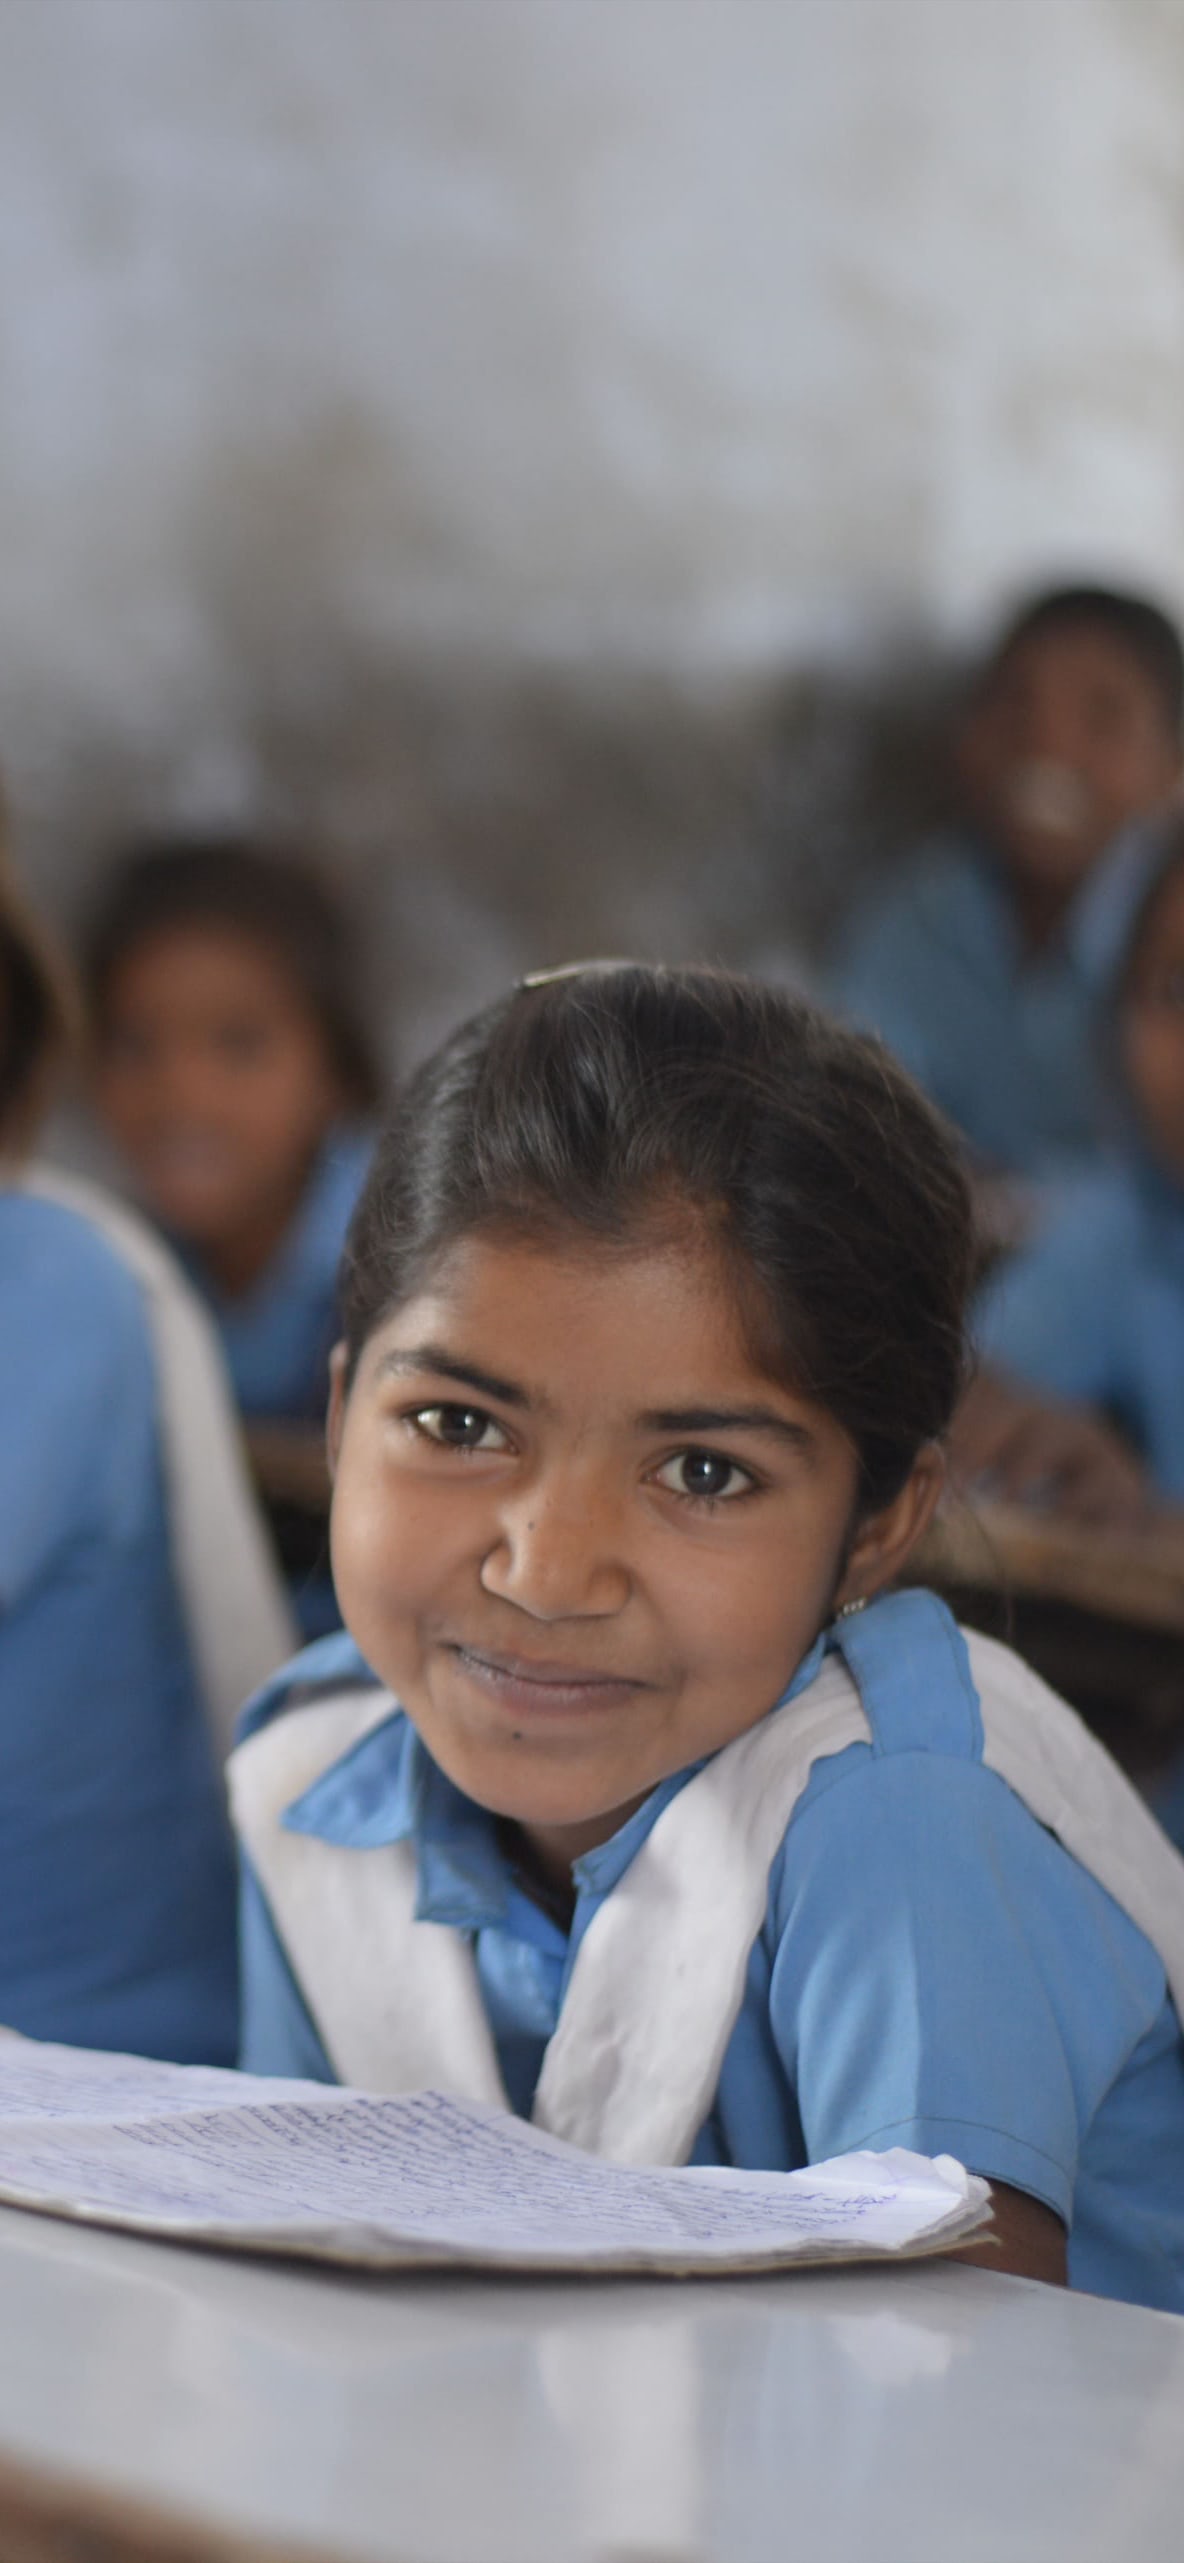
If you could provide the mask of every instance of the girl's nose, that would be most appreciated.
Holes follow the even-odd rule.
[[[496,1536],[483,1561],[480,1579],[485,1590],[543,1622],[616,1615],[628,1600],[633,1582],[624,1550],[619,1509],[584,1486],[537,1485],[500,1512]]]

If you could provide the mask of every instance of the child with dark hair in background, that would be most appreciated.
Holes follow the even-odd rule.
[[[1105,1120],[1095,1032],[1149,858],[1143,823],[1163,809],[1180,783],[1184,661],[1179,634],[1164,614],[1142,598],[1098,586],[1054,589],[1030,602],[1006,628],[973,689],[954,747],[960,817],[854,928],[834,986],[846,1013],[877,1030],[964,1134],[982,1171],[1054,1176],[1096,1154]]]
[[[319,1427],[326,1409],[329,1351],[337,1333],[336,1280],[342,1245],[371,1150],[364,1125],[377,1104],[381,1083],[364,1026],[358,971],[342,910],[311,866],[246,842],[212,841],[147,847],[118,868],[91,923],[84,960],[93,1027],[93,1095],[99,1119],[129,1168],[137,1199],[162,1228],[215,1316],[241,1412],[250,1421]],[[320,1544],[315,1524],[285,1516],[285,1553],[306,1634],[335,1623],[331,1587],[315,1563]]]
[[[102,1123],[128,1164],[138,1198],[165,1232],[216,1316],[239,1404],[246,1416],[319,1421],[326,1405],[328,1353],[336,1331],[335,1280],[341,1248],[370,1153],[363,1126],[377,1105],[381,1085],[364,1026],[357,971],[342,911],[311,867],[246,843],[216,841],[149,847],[123,863],[107,887],[85,943],[85,974],[93,1027],[95,1104]]]
[[[1090,1523],[1144,1523],[1165,1505],[1184,1508],[1184,828],[1175,825],[1136,917],[1119,981],[1110,1049],[1128,1123],[1127,1146],[1107,1165],[1067,1190],[1043,1230],[999,1269],[983,1296],[976,1332],[985,1367],[965,1401],[954,1440],[959,1466],[968,1476],[988,1476],[998,1492]]]
[[[898,1587],[942,1484],[941,1443],[963,1378],[963,1308],[975,1250],[968,1184],[944,1126],[882,1047],[755,983],[716,973],[605,965],[530,981],[456,1034],[410,1083],[381,1142],[348,1245],[332,1410],[334,1564],[348,1633],[309,1650],[251,1705],[229,1772],[243,1852],[244,2064],[395,2092],[431,2086],[507,2108],[614,2161],[788,2170],[855,2147],[950,2150],[992,2182],[997,2231],[986,2265],[1181,2310],[1184,2304],[1184,1867],[1132,1790],[1071,1713],[1006,1648],[961,1632],[935,1595]]]

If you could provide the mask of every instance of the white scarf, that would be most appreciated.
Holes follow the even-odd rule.
[[[537,2125],[622,2164],[684,2163],[715,2098],[722,2060],[742,2003],[748,1958],[765,1916],[770,1867],[816,1760],[872,1735],[852,1674],[832,1653],[809,1686],[715,1755],[666,1806],[625,1873],[592,1918],[576,1956],[559,2020],[547,2048],[532,2114]],[[351,1849],[283,1828],[283,1811],[394,1707],[389,1693],[352,1691],[285,1713],[239,1746],[228,1766],[234,1817],[332,2065],[342,2081],[390,2094],[429,2086],[508,2108],[468,1937],[449,1926],[416,1920],[417,1856],[414,1841]],[[1067,1706],[1006,1647],[966,1632],[984,1726],[984,1760],[1115,1899],[1159,1951],[1178,2010],[1184,2012],[1184,1865],[1122,1774]]]
[[[241,1704],[300,1644],[246,1469],[242,1439],[213,1328],[168,1251],[136,1216],[95,1186],[38,1165],[21,1175],[21,1188],[70,1209],[99,1231],[140,1288],[151,1337],[158,1399],[172,1556],[194,1658],[219,1764],[228,1752]]]

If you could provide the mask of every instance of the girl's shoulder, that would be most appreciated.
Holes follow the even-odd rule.
[[[845,1676],[858,1697],[866,1727],[862,1741],[820,1754],[794,1806],[781,1851],[787,1873],[797,1855],[816,1860],[823,1844],[833,1890],[846,1893],[855,1870],[892,1869],[925,1902],[927,1875],[955,1852],[953,1871],[1043,1879],[1057,1867],[1070,1903],[1082,1881],[1104,1891],[1157,1956],[1176,1998],[1184,2008],[1184,1865],[1137,1793],[1075,1712],[1013,1650],[980,1633],[961,1630],[938,1597],[918,1590],[885,1596],[840,1634]]]
[[[1152,1208],[1153,1187],[1146,1168],[1137,1159],[1116,1155],[1073,1179],[1054,1195],[1047,1225],[1050,1235],[1095,1246],[1104,1252],[1119,1246],[1134,1250],[1144,1238]]]
[[[952,827],[924,839],[886,881],[879,883],[857,910],[848,933],[843,959],[852,968],[875,958],[891,959],[917,973],[931,960],[930,937],[946,960],[965,950],[981,952],[983,934],[997,940],[1006,903],[995,873],[967,836]]]
[[[39,1189],[40,1179],[35,1169],[28,1179],[0,1187],[0,1233],[5,1247],[0,1268],[6,1298],[19,1290],[37,1291],[40,1310],[50,1306],[57,1317],[72,1307],[86,1313],[91,1326],[105,1314],[125,1317],[140,1310],[141,1300],[136,1278],[98,1221],[89,1215],[84,1202]]]
[[[38,1191],[36,1175],[25,1183],[0,1188],[0,1313],[3,1317],[5,1391],[10,1425],[16,1408],[30,1426],[35,1416],[69,1419],[70,1449],[114,1431],[124,1445],[153,1406],[154,1389],[149,1321],[140,1279],[98,1220],[88,1215],[85,1205]]]

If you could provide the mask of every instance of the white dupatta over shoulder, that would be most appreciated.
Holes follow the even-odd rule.
[[[37,1164],[18,1177],[21,1188],[73,1211],[95,1228],[134,1277],[143,1297],[155,1364],[173,1562],[206,1710],[220,1764],[229,1750],[237,1717],[245,1699],[292,1654],[300,1641],[247,1473],[240,1431],[213,1326],[166,1248],[137,1216],[95,1186]]]
[[[831,1651],[807,1687],[717,1754],[666,1806],[622,1878],[593,1917],[577,1954],[559,2021],[547,2049],[532,2113],[536,2123],[594,2153],[625,2164],[685,2162],[713,2100],[726,2047],[740,2009],[749,1955],[765,1916],[770,1867],[816,1760],[873,1738],[873,1721],[848,1663]],[[508,2107],[467,1937],[448,1926],[415,1919],[418,1856],[412,1840],[351,1849],[284,1827],[284,1810],[395,1706],[387,1692],[353,1689],[280,1714],[239,1746],[228,1767],[234,1816],[331,2063],[343,2081],[391,2094],[429,2086]],[[1184,2013],[1184,1864],[1129,1784],[1073,1712],[1007,1648],[973,1633],[959,1634],[943,1612],[950,1639],[962,1655],[967,1700],[981,1709],[984,1760],[1112,1896],[1160,1952],[1177,2009]]]

